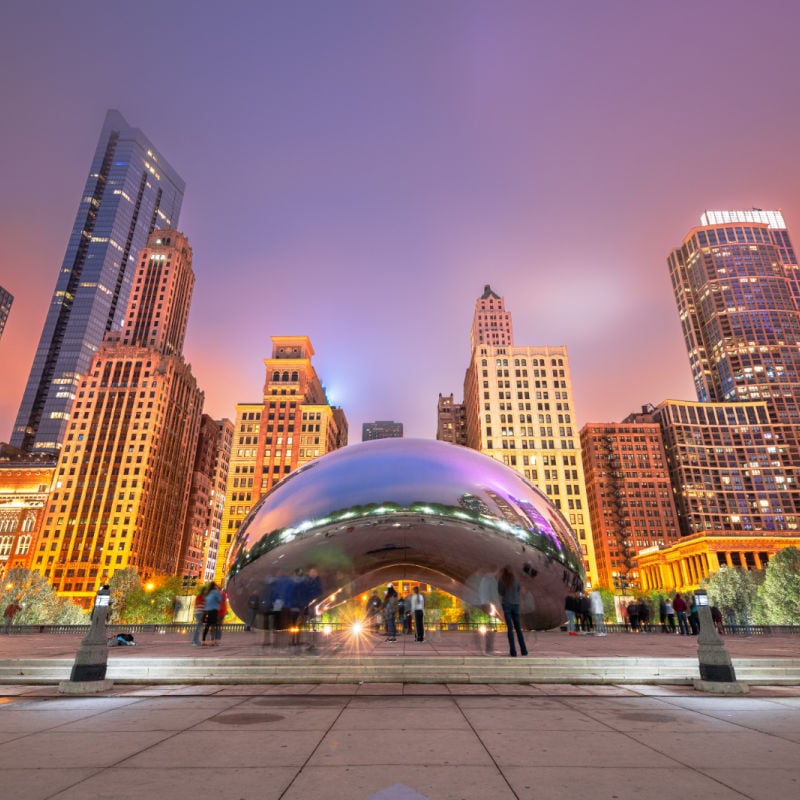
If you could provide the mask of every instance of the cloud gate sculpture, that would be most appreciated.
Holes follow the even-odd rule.
[[[227,588],[231,606],[240,618],[247,618],[248,604],[264,594],[268,581],[287,580],[301,571],[314,577],[309,601],[318,614],[384,582],[409,580],[428,583],[490,613],[493,606],[502,618],[495,577],[501,566],[510,565],[521,581],[522,621],[527,628],[548,629],[563,623],[565,594],[583,587],[584,574],[578,543],[566,520],[544,495],[516,471],[474,450],[433,440],[397,438],[350,445],[304,465],[275,486],[255,506],[238,531],[228,568]]]

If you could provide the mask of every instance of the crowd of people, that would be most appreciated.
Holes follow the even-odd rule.
[[[698,635],[700,630],[700,619],[695,596],[677,593],[672,597],[661,597],[656,607],[646,598],[633,598],[627,602],[621,602],[617,607],[626,632],[637,633],[659,630],[664,633],[676,633],[682,635]],[[605,635],[604,611],[600,592],[594,591],[589,594],[574,591],[565,598],[565,611],[568,634],[593,633]],[[718,632],[723,634],[722,615],[717,606],[710,606],[712,620]]]
[[[412,591],[404,597],[399,594],[393,584],[389,583],[382,600],[375,590],[367,601],[367,612],[369,625],[374,632],[379,632],[382,626],[388,642],[397,642],[398,624],[403,635],[414,635],[414,640],[420,642],[424,641],[425,635],[424,615],[425,607],[424,595],[420,591],[419,586],[414,586]]]

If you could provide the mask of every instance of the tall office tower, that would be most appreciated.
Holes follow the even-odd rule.
[[[777,433],[783,441],[797,442],[800,422],[800,317],[797,262],[780,212],[754,210],[747,212],[708,211],[701,217],[701,225],[688,232],[682,245],[669,255],[668,263],[698,399],[705,402],[765,401]],[[794,452],[792,461],[800,466],[800,454]]]
[[[1,337],[10,312],[14,297],[7,290],[0,286],[0,337]]]
[[[215,421],[209,414],[203,414],[200,421],[199,434],[195,451],[188,506],[181,543],[178,572],[182,576],[201,580],[204,572],[204,561],[207,544],[206,540],[210,533],[211,499],[213,472],[219,432]]]
[[[505,312],[503,300],[487,286],[476,302],[472,333],[473,348],[464,386],[467,446],[481,451],[517,470],[543,491],[568,520],[580,542],[587,567],[587,582],[595,586],[597,570],[584,479],[579,436],[576,423],[567,349],[562,346],[520,346],[514,344],[510,312]]]
[[[44,575],[58,592],[88,606],[100,585],[107,582],[116,570],[133,567],[142,578],[177,574],[202,408],[203,395],[181,354],[194,279],[191,267],[192,252],[185,237],[174,230],[155,231],[138,257],[128,309],[121,333],[108,335],[81,380],[58,461],[53,489],[30,568]]]
[[[362,424],[362,441],[368,441],[389,438],[403,438],[403,423],[385,420],[370,422],[366,422]]]
[[[347,444],[347,422],[343,411],[330,405],[312,363],[313,347],[306,336],[272,336],[272,357],[265,360],[266,376],[262,400],[258,402],[237,404],[233,446],[232,446],[215,579],[221,583],[225,578],[227,557],[238,529],[253,505],[277,483],[303,464]]]
[[[34,535],[41,523],[42,514],[47,501],[56,465],[54,460],[20,451],[7,444],[0,444],[0,579],[10,570],[19,567],[27,568]]]
[[[453,394],[446,396],[439,393],[437,408],[437,428],[436,439],[460,445],[467,445],[465,409],[463,403],[454,403]]]
[[[80,382],[105,335],[120,331],[128,302],[137,256],[154,230],[176,226],[184,193],[184,182],[140,130],[130,127],[119,112],[112,110],[107,113],[85,187],[12,434],[11,444],[21,449],[57,452],[64,441],[70,410]]]
[[[182,541],[179,571],[180,575],[193,578],[199,582],[212,579],[218,544],[224,500],[225,484],[232,440],[233,424],[227,419],[217,421],[204,413],[201,419],[191,484],[189,503]],[[208,566],[210,560],[213,566]]]
[[[234,430],[234,423],[226,417],[216,421],[217,429],[217,445],[213,468],[213,477],[211,486],[209,532],[203,561],[204,565],[203,581],[209,581],[213,580],[216,568],[224,508],[227,483]]]
[[[621,423],[588,423],[580,431],[581,446],[594,547],[597,563],[597,581],[600,586],[623,590],[640,588],[637,555],[642,548],[667,546],[679,538],[678,523],[660,425],[647,416],[631,415]]]
[[[471,353],[479,345],[505,346],[513,344],[513,332],[511,314],[504,309],[504,298],[498,295],[486,284],[482,295],[477,299],[470,336]]]

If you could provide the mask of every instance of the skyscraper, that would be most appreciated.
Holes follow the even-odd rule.
[[[366,422],[362,424],[362,441],[368,441],[389,438],[403,438],[403,423],[386,420],[379,420],[372,422]]]
[[[201,415],[203,395],[181,354],[194,281],[191,250],[185,237],[175,230],[155,231],[138,258],[130,300],[121,333],[109,333],[80,381],[57,464],[55,478],[43,525],[31,561],[31,568],[43,574],[59,593],[87,605],[101,584],[106,583],[116,570],[133,567],[142,578],[177,574]]]
[[[10,442],[21,450],[57,452],[63,443],[70,410],[80,382],[105,335],[120,332],[130,292],[137,257],[152,231],[177,225],[184,191],[184,182],[141,131],[131,127],[118,111],[112,110],[107,113],[82,196]]]
[[[701,218],[701,226],[692,229],[685,237],[682,246],[672,251],[667,259],[698,399],[702,402],[763,401],[767,403],[773,424],[800,426],[800,298],[797,261],[781,213],[774,211],[707,211]]]
[[[10,312],[14,297],[7,290],[0,286],[0,337],[1,337]]]
[[[278,482],[303,464],[346,445],[348,438],[348,424],[342,409],[330,405],[311,359],[314,353],[310,340],[304,336],[272,336],[272,358],[265,359],[266,375],[262,401],[237,404],[235,424],[215,576],[217,583],[224,580],[227,557],[238,529],[254,504]]]
[[[504,308],[504,298],[497,295],[488,284],[476,302],[471,332],[472,351],[464,382],[464,400],[467,446],[485,453],[518,471],[544,492],[568,520],[579,540],[587,569],[587,581],[593,586],[597,570],[584,479],[579,434],[576,424],[568,354],[565,346],[522,346],[514,344],[511,314]]]

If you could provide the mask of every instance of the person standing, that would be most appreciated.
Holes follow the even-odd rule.
[[[569,592],[565,599],[565,612],[567,617],[568,635],[577,635],[576,626],[576,610],[577,602],[575,593]]]
[[[598,636],[607,636],[604,619],[604,609],[602,596],[599,591],[595,590],[590,593],[590,600],[592,615],[594,620],[595,634]]]
[[[665,598],[665,602],[666,624],[668,633],[676,633],[675,614],[673,604],[669,598]]]
[[[222,595],[215,582],[211,582],[205,600],[205,613],[204,617],[205,625],[202,636],[202,643],[205,645],[207,635],[212,629],[212,637],[209,646],[213,646],[217,643],[214,640],[218,623],[218,614],[220,606],[222,602]]]
[[[215,645],[220,645],[222,634],[222,626],[224,619],[228,612],[228,596],[226,590],[220,590],[221,600],[217,615],[217,624],[214,630],[213,640]]]
[[[200,646],[201,642],[200,637],[204,619],[205,611],[205,599],[208,592],[208,586],[203,585],[195,598],[194,609],[194,618],[195,624],[191,644],[193,646]]]
[[[690,635],[690,632],[687,617],[687,613],[688,607],[686,603],[679,593],[676,593],[672,605],[677,618],[680,635]]]
[[[528,653],[521,628],[520,617],[520,583],[509,566],[505,566],[501,571],[497,586],[505,619],[509,644],[509,654],[512,658],[517,656],[514,637],[515,632],[518,640],[521,655],[525,657]]]
[[[412,594],[410,598],[410,607],[414,620],[414,627],[415,641],[421,642],[424,641],[424,598],[419,589],[419,586],[414,586]]]
[[[386,593],[383,606],[387,637],[387,642],[397,642],[396,617],[398,605],[398,596],[394,587],[390,585]]]
[[[13,601],[6,606],[3,614],[4,620],[4,634],[9,636],[11,626],[16,615],[21,610],[21,606],[14,601]]]

